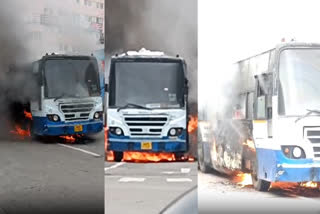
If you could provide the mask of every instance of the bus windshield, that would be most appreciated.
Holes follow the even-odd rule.
[[[64,59],[48,59],[45,63],[44,68],[46,88],[45,94],[46,98],[68,98],[81,97],[98,96],[100,95],[99,78],[98,74],[99,70],[97,64],[94,60],[86,59],[66,58]]]
[[[115,106],[120,107],[131,103],[149,108],[179,108],[184,106],[184,79],[183,64],[180,62],[161,62],[157,61],[153,62],[148,61],[144,62],[136,61],[131,61],[129,62],[115,62],[114,64],[112,73],[114,81],[110,83],[111,87],[110,106]]]
[[[303,115],[309,110],[320,109],[320,70],[320,49],[312,49],[287,49],[281,52],[279,68],[279,78],[280,82],[279,89],[279,114],[282,115],[292,116]]]

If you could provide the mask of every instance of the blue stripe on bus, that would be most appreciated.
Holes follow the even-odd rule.
[[[273,182],[277,181],[288,182],[294,182],[315,181],[320,182],[320,161],[315,161],[312,159],[290,159],[285,156],[281,150],[277,150],[257,148],[256,151],[258,162],[258,178],[269,181]]]
[[[51,121],[46,117],[33,117],[33,123],[32,130],[33,134],[44,136],[56,136],[63,135],[84,134],[91,134],[100,132],[103,128],[103,122],[102,120],[98,120],[80,121],[67,123],[59,121],[60,122],[55,122]],[[79,132],[75,132],[74,127],[76,125],[82,125],[83,129],[83,131]]]

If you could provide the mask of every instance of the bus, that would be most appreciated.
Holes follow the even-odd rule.
[[[121,161],[124,152],[128,151],[161,153],[159,152],[173,153],[178,157],[183,156],[188,150],[188,134],[187,130],[188,116],[188,85],[186,75],[186,61],[179,56],[167,56],[163,52],[151,51],[142,49],[139,51],[131,51],[118,55],[114,55],[111,59],[110,69],[108,83],[108,104],[107,115],[108,137],[107,150],[113,151],[115,161]]]
[[[289,43],[282,43],[267,51],[235,63],[234,79],[229,89],[229,101],[220,112],[216,112],[213,117],[203,118],[199,125],[198,143],[199,166],[201,171],[206,172],[211,168],[221,172],[228,173],[239,171],[251,173],[253,185],[256,190],[268,192],[271,182],[320,182],[320,83],[320,44],[291,42]],[[209,111],[205,107],[203,111]]]
[[[54,136],[73,135],[77,134],[82,135],[97,133],[103,130],[103,107],[99,74],[99,69],[97,59],[93,56],[56,54],[47,54],[37,61],[33,62],[31,70],[33,78],[36,80],[36,91],[35,95],[29,102],[29,106],[32,116],[32,124],[31,131],[33,135],[40,136]]]

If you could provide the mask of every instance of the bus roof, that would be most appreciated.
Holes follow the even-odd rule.
[[[275,46],[274,48],[270,49],[267,50],[260,53],[246,58],[241,60],[239,60],[234,64],[236,64],[249,59],[266,53],[273,50],[282,50],[288,48],[304,48],[302,47],[309,48],[320,48],[320,43],[315,43],[297,42],[283,42],[285,43],[280,43]]]
[[[70,58],[76,58],[91,59],[96,59],[96,57],[92,55],[80,55],[64,54],[47,54],[41,58],[44,59],[55,59]]]
[[[127,59],[163,59],[176,60],[180,60],[184,61],[184,59],[178,55],[174,56],[170,56],[165,54],[164,52],[156,51],[151,51],[143,48],[139,51],[128,51],[124,53],[120,54],[115,54],[117,55],[112,56],[112,59],[126,60]]]

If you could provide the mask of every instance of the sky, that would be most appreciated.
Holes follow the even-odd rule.
[[[232,78],[232,70],[230,66],[235,62],[267,50],[272,48],[284,38],[288,41],[293,38],[297,41],[306,42],[320,42],[320,1],[302,0],[243,0],[239,1],[235,0],[216,0],[212,1],[198,0],[198,23],[198,55],[199,59],[198,76],[198,90],[199,108],[206,103],[214,106],[216,98]]]

